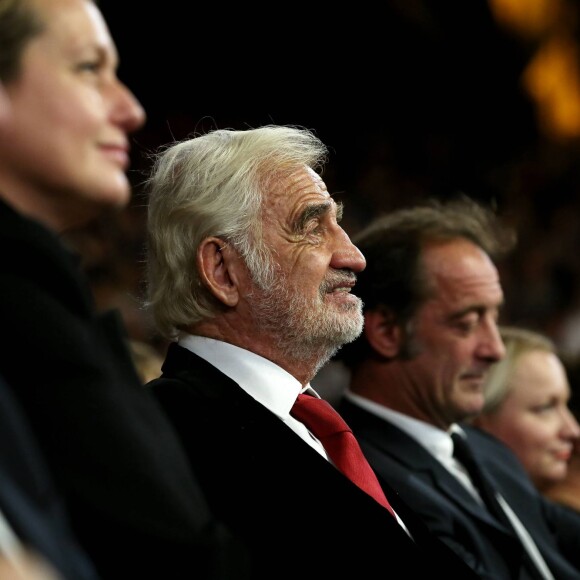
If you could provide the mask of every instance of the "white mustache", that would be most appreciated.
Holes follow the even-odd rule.
[[[349,287],[356,283],[357,278],[355,272],[331,272],[323,281],[320,287],[321,294],[324,294],[333,289],[339,287]]]

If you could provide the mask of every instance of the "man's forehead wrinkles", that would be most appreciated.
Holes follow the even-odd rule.
[[[309,168],[300,168],[300,169],[292,173],[287,177],[286,184],[286,190],[292,189],[296,193],[301,193],[306,190],[311,189],[317,192],[322,191],[326,192],[326,186],[320,175]]]

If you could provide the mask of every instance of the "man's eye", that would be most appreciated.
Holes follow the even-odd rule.
[[[458,325],[463,328],[475,328],[478,322],[478,317],[472,315],[472,316],[462,318],[462,319],[458,320]]]
[[[318,220],[313,220],[307,224],[305,230],[306,235],[316,234],[320,233],[323,229],[323,227],[322,223]]]

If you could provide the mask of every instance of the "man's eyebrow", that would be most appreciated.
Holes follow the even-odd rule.
[[[308,222],[321,216],[328,213],[331,209],[332,205],[329,201],[320,203],[307,205],[297,217],[295,224],[295,231],[300,232],[304,230]]]
[[[503,305],[503,302],[492,308],[490,308],[484,305],[475,304],[471,305],[453,313],[449,316],[449,320],[458,320],[467,315],[472,313],[476,313],[480,316],[484,314],[485,312],[490,310],[500,312]]]
[[[341,202],[335,203],[328,201],[317,204],[311,204],[306,206],[295,222],[295,231],[299,232],[303,231],[310,220],[318,218],[330,212],[335,205],[336,209],[336,217],[337,221],[341,221],[343,214],[343,203]]]
[[[467,315],[474,313],[480,315],[485,311],[485,308],[478,305],[472,305],[453,312],[448,315],[448,319],[451,321],[455,321],[459,320]]]

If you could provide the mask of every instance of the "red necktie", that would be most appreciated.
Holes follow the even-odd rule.
[[[365,457],[351,430],[342,418],[327,401],[307,394],[299,394],[290,414],[299,420],[320,440],[328,455],[336,467],[355,484],[386,508],[394,515],[392,508],[387,500],[375,474]]]

